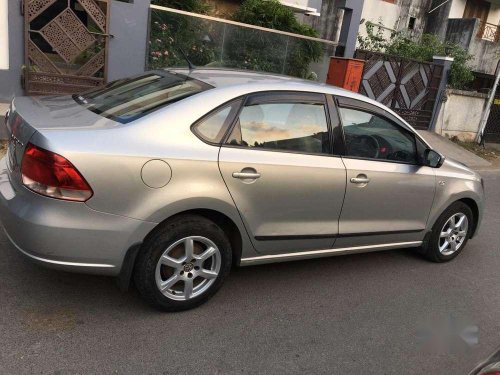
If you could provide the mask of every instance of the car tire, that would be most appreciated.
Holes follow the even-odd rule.
[[[135,284],[142,297],[153,306],[161,310],[170,312],[190,309],[201,305],[214,295],[221,286],[230,271],[232,263],[232,252],[230,243],[222,229],[213,222],[204,217],[196,215],[184,215],[159,225],[145,240],[138,255],[134,270],[134,278]]]
[[[463,202],[455,202],[446,209],[439,217],[436,221],[433,227],[426,245],[422,247],[421,252],[425,258],[431,261],[440,263],[449,261],[455,258],[465,247],[470,236],[472,228],[474,227],[474,218],[471,208]],[[461,225],[459,220],[463,220]]]

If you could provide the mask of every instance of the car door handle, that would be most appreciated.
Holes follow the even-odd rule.
[[[350,181],[351,183],[360,184],[366,184],[370,182],[370,179],[368,177],[364,176],[357,176],[359,177],[351,178]]]
[[[261,177],[261,174],[256,172],[252,173],[253,172],[233,172],[232,175],[233,178],[242,179],[257,179]]]

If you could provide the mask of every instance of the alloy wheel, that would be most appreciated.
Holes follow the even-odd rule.
[[[221,254],[218,248],[212,241],[207,238],[199,236],[189,236],[175,242],[166,249],[161,256],[157,264],[155,274],[156,284],[161,293],[172,300],[185,301],[202,295],[215,282],[221,267]]]
[[[456,213],[447,220],[442,229],[440,233],[439,242],[439,250],[441,254],[447,256],[452,254],[459,250],[462,246],[466,239],[468,234],[468,220],[467,216],[463,213]]]

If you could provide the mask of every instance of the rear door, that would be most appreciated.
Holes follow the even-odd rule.
[[[425,146],[418,138],[394,117],[380,108],[358,100],[338,98],[340,115],[342,120],[345,143],[345,153],[343,160],[347,170],[347,180],[346,195],[339,225],[339,237],[334,247],[373,246],[400,243],[406,243],[410,246],[423,239],[427,221],[434,198],[435,188],[435,174],[432,168],[424,166],[419,162]]]
[[[325,95],[319,94],[278,92],[254,94],[248,97],[235,121],[226,141],[221,148],[219,158],[220,170],[257,251],[269,254],[331,248],[338,233],[338,221],[345,193],[346,173],[342,160],[332,154],[332,138]]]

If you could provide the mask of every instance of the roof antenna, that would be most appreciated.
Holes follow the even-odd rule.
[[[189,69],[190,72],[196,69],[196,67],[189,59],[185,53],[182,49],[183,48],[178,47],[179,50],[182,56],[186,61],[188,65]]]

